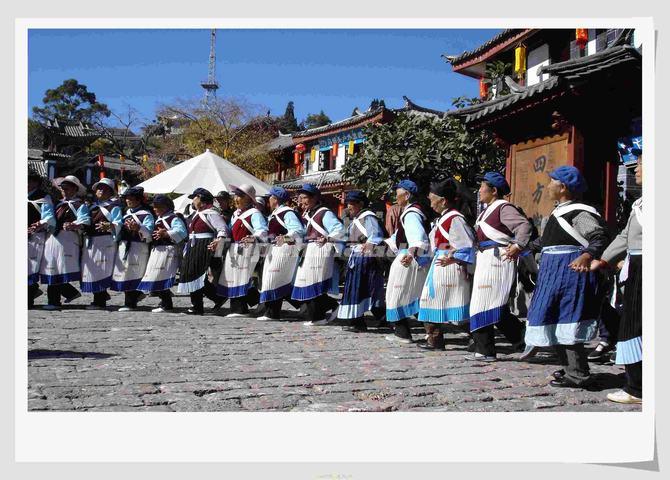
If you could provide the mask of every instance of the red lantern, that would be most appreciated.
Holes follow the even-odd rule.
[[[586,29],[576,29],[576,43],[579,47],[583,49],[588,42],[588,30]]]
[[[301,144],[297,144],[295,148],[297,152],[302,153],[306,151],[306,148],[304,144],[300,143]]]
[[[332,144],[332,157],[335,158],[337,157],[339,144],[336,142]]]
[[[487,82],[486,84],[484,77],[480,79],[479,88],[479,92],[480,98],[486,98],[488,95],[489,86]]]
[[[294,166],[298,167],[297,166],[301,163],[301,156],[299,152],[295,150],[294,155]]]

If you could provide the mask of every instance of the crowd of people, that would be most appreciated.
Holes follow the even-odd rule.
[[[553,373],[552,387],[588,388],[593,382],[588,362],[616,349],[616,363],[626,365],[626,386],[607,398],[620,403],[642,403],[641,287],[641,198],[635,202],[627,226],[613,241],[598,211],[579,200],[588,185],[577,168],[564,165],[550,172],[546,190],[556,205],[539,237],[533,236],[533,225],[518,207],[504,199],[511,192],[504,175],[491,171],[480,177],[479,200],[486,205],[472,226],[462,211],[461,185],[451,178],[431,184],[427,197],[422,199],[418,185],[408,178],[394,186],[399,215],[390,233],[371,208],[364,191],[348,191],[344,200],[350,221],[347,228],[337,214],[323,203],[318,187],[305,183],[297,193],[298,210],[288,205],[293,201],[288,191],[275,185],[262,205],[252,185],[240,185],[215,195],[200,187],[189,196],[193,204],[185,215],[175,212],[172,200],[166,195],[154,195],[149,204],[141,187],[130,187],[117,196],[115,182],[105,177],[92,186],[96,199],[85,202],[86,187],[72,174],[58,180],[62,199],[54,201],[44,187],[46,179],[31,171],[28,180],[28,308],[41,293],[39,283],[46,285],[46,310],[55,310],[85,293],[93,295],[88,309],[106,309],[110,290],[125,293],[121,312],[134,310],[147,295],[159,298],[153,314],[174,311],[172,289],[190,296],[191,306],[185,313],[202,316],[206,296],[217,311],[229,299],[230,311],[225,318],[255,316],[260,320],[287,320],[281,308],[285,300],[300,310],[308,326],[342,324],[347,332],[366,333],[365,313],[371,311],[375,327],[392,328],[387,340],[416,346],[427,351],[445,350],[445,324],[464,325],[471,335],[468,359],[479,363],[496,361],[496,327],[524,360],[551,346],[563,367]],[[536,253],[541,258],[525,323],[511,313],[510,302],[522,263],[533,264]],[[614,310],[607,300],[623,281],[623,310],[619,324],[603,321]],[[424,324],[425,336],[416,342],[411,330],[413,318]],[[585,345],[598,336],[604,339],[590,355]],[[619,281],[607,283],[625,257]],[[641,185],[641,150],[635,177]],[[339,273],[345,274],[341,293]],[[79,280],[81,292],[71,284]]]

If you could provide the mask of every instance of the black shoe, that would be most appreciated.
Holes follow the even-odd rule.
[[[204,310],[192,308],[189,308],[186,313],[190,315],[204,315]]]
[[[584,389],[589,386],[585,384],[578,384],[563,375],[562,377],[554,379],[550,381],[549,385],[553,387],[566,388],[577,388]]]
[[[565,370],[564,369],[560,369],[555,371],[551,374],[554,379],[559,379],[563,378],[565,374]]]
[[[341,330],[356,333],[363,333],[368,331],[367,326],[365,325],[351,325],[347,326],[343,326]]]
[[[434,346],[427,342],[423,343],[417,343],[417,346],[421,349],[431,351],[445,351],[446,349],[444,345],[440,346]]]
[[[609,358],[609,353],[614,349],[614,345],[601,341],[594,350],[590,352],[587,358],[589,362],[596,362],[607,361]]]

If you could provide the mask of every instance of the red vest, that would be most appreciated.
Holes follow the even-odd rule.
[[[247,214],[252,209],[247,209],[238,216],[234,218],[232,226],[232,240],[236,242],[241,240],[247,236],[253,235],[253,231],[250,231],[244,224],[240,218],[246,217],[243,219],[252,227],[251,218],[254,214]]]
[[[269,220],[268,227],[268,234],[270,239],[273,239],[281,235],[286,235],[289,231],[278,221],[280,220],[283,222],[286,214],[290,212],[294,213],[298,216],[294,210],[290,209],[291,210],[285,210],[276,215],[272,215]]]
[[[204,233],[218,233],[211,228],[201,219],[197,211],[193,217],[190,223],[189,228],[189,233],[197,233],[195,234]]]
[[[435,245],[437,249],[449,249],[449,243],[448,239],[444,237],[440,228],[437,228],[435,234]],[[450,229],[453,219],[461,215],[459,214],[448,217],[440,222],[438,219],[438,225],[441,225],[442,229],[448,233]],[[448,211],[443,214],[444,215],[451,212],[457,211],[453,209],[449,209]]]
[[[512,205],[508,203],[504,203],[496,207],[494,211],[483,221],[500,232],[505,234],[511,237],[515,237],[513,233],[501,220],[501,208],[506,205]],[[479,226],[477,226],[476,231],[477,241],[480,242],[492,240],[487,237]],[[483,216],[486,210],[480,214],[479,220]]]

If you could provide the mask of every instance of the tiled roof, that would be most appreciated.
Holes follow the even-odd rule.
[[[301,138],[308,137],[333,130],[356,125],[374,117],[382,113],[385,109],[385,107],[381,107],[376,109],[367,111],[360,115],[356,115],[327,125],[297,132],[292,134],[292,138]]]
[[[291,134],[280,134],[279,135],[265,144],[264,147],[267,151],[275,151],[282,150],[286,148],[292,147],[295,143]]]
[[[42,176],[46,177],[47,175],[45,163],[41,160],[37,160],[29,159],[28,162],[28,168],[36,172]]]
[[[55,132],[61,135],[72,137],[97,137],[100,135],[98,131],[94,129],[91,125],[81,122],[73,122],[55,119],[53,121],[47,120],[45,126],[48,131]]]
[[[506,95],[468,107],[446,113],[450,115],[464,117],[466,124],[498,112],[512,108],[516,105],[520,105],[533,98],[540,98],[563,84],[573,85],[585,81],[591,75],[620,65],[627,64],[631,66],[641,68],[641,53],[631,45],[617,45],[592,55],[550,65],[542,68],[541,72],[552,75],[549,79],[524,89],[519,92]]]
[[[455,66],[484,53],[491,48],[527,31],[527,29],[507,29],[505,30],[473,50],[467,51],[449,60],[451,64]]]
[[[276,183],[276,185],[281,186],[289,190],[294,190],[299,188],[306,183],[311,183],[319,187],[342,183],[343,181],[341,174],[339,170],[331,170],[333,171],[318,172],[301,176],[301,177]]]
[[[398,109],[391,110],[395,113],[403,113],[401,112],[414,113],[425,114],[439,116],[443,116],[445,112],[432,109],[425,107],[420,106],[416,104],[410,99],[406,96],[402,96],[405,102],[404,106]]]

